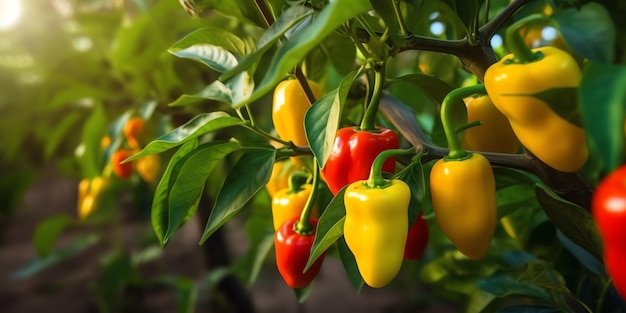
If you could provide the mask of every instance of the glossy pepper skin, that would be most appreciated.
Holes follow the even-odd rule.
[[[588,157],[588,149],[586,143],[584,130],[564,119],[554,112],[548,104],[530,95],[544,91],[550,88],[567,87],[577,87],[580,83],[582,74],[575,60],[567,53],[554,47],[547,46],[531,50],[542,55],[541,59],[526,63],[514,63],[512,55],[508,55],[488,68],[484,77],[484,84],[489,95],[498,110],[507,117],[516,135],[524,146],[542,161],[554,169],[564,172],[575,172],[582,168]]]
[[[139,175],[145,182],[149,183],[153,183],[157,178],[160,173],[161,169],[161,162],[159,154],[151,154],[141,158],[136,161],[136,170]]]
[[[289,187],[289,176],[300,168],[292,162],[292,158],[287,159],[275,162],[272,171],[270,179],[266,185],[266,189],[272,198],[277,192],[281,190]]]
[[[281,139],[291,141],[298,146],[308,146],[304,125],[304,121],[305,113],[311,105],[303,89],[298,80],[293,79],[283,81],[277,85],[274,91],[272,113],[272,118],[276,132]],[[318,84],[312,81],[308,80],[308,84],[316,98],[323,96],[323,90]]]
[[[495,106],[488,96],[484,95],[476,98],[466,98],[465,102],[468,116],[468,122],[480,121],[482,123],[478,126],[472,127],[466,130],[462,143],[462,147],[467,150],[503,153],[516,153],[520,147],[520,143],[515,134],[508,120]]]
[[[411,194],[408,185],[400,180],[390,180],[390,185],[384,188],[368,187],[363,180],[350,184],[344,193],[344,201],[346,212],[344,227],[344,237],[348,247],[354,255],[360,273],[366,284],[375,288],[381,288],[388,284],[399,272],[403,262],[408,232],[408,208]]]
[[[128,120],[124,125],[123,129],[123,133],[129,145],[134,149],[140,149],[141,147],[139,140],[144,127],[144,122],[143,118],[137,117],[133,117]]]
[[[288,187],[277,192],[272,199],[272,206],[271,204],[274,227],[275,231],[286,221],[292,218],[299,217],[301,214],[312,191],[312,184],[304,184],[297,190],[293,190]]]
[[[352,127],[346,127],[338,130],[333,146],[326,163],[321,172],[322,177],[323,177],[332,193],[336,195],[343,187],[360,180],[364,180],[368,178],[372,164],[378,154],[383,151],[391,149],[397,149],[399,146],[399,139],[397,134],[392,130],[378,127],[378,132],[363,131],[359,131]],[[384,172],[395,173],[395,157],[391,157],[385,161],[382,169]]]
[[[602,180],[597,187],[592,197],[592,213],[595,219],[604,243],[604,256],[606,268],[609,275],[613,278],[613,282],[616,288],[622,297],[626,298],[626,226],[626,165],[623,165],[617,169]]]
[[[495,230],[497,219],[497,212],[495,190],[495,179],[489,161],[479,153],[473,153],[468,159],[448,161],[441,159],[435,163],[430,174],[430,184],[433,207],[437,224],[443,232],[461,253],[472,259],[477,260],[481,259],[487,251]]]
[[[294,229],[294,224],[299,221],[299,217],[285,221],[275,233],[274,239],[276,256],[276,261],[278,269],[285,282],[292,288],[303,288],[308,286],[313,280],[321,268],[326,253],[324,252],[304,274],[303,271],[307,263],[315,237],[314,233],[307,235],[298,234]],[[317,222],[317,218],[309,218],[310,223],[316,228]]]
[[[429,238],[429,231],[428,224],[426,220],[422,218],[423,215],[421,211],[413,224],[408,231],[404,254],[404,259],[411,260],[420,260],[427,246]]]

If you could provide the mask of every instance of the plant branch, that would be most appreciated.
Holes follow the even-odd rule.
[[[484,25],[478,30],[481,36],[490,40],[491,38],[501,27],[515,12],[530,0],[513,0],[506,8],[490,21]]]
[[[275,22],[275,20],[271,12],[271,11],[264,0],[253,0],[256,5],[259,12],[262,16],[268,28]]]
[[[518,169],[534,174],[561,197],[590,211],[591,198],[594,188],[581,172],[571,173],[560,172],[553,169],[528,152],[524,154],[511,154],[479,152],[488,159],[493,166],[500,166]],[[437,146],[430,140],[418,125],[413,110],[386,92],[380,101],[380,110],[410,144],[415,146],[417,154],[422,150],[426,152],[421,159],[423,163],[444,157],[449,154],[449,149]]]

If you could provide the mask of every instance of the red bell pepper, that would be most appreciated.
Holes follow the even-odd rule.
[[[296,232],[295,225],[300,219],[298,216],[285,221],[276,232],[274,238],[276,257],[276,261],[279,272],[287,284],[292,288],[303,288],[308,286],[313,280],[321,268],[326,252],[323,253],[307,271],[302,273],[307,263],[315,237],[314,231],[317,225],[317,218],[308,218],[313,228],[313,233],[309,234],[300,234]]]
[[[604,257],[608,274],[613,278],[613,282],[617,290],[622,297],[626,298],[626,240],[626,213],[626,165],[623,165],[603,179],[597,187],[592,198],[592,212],[597,224],[604,243]]]
[[[337,194],[343,187],[359,180],[367,180],[374,160],[379,153],[386,150],[399,148],[399,139],[397,134],[393,130],[377,127],[377,131],[361,131],[357,130],[353,127],[346,127],[338,130],[336,136],[333,147],[321,173],[329,188],[333,194]],[[382,168],[383,172],[395,173],[395,157],[390,157],[384,163]]]
[[[429,239],[429,235],[428,224],[426,220],[422,218],[422,213],[421,211],[413,224],[409,230],[406,243],[404,255],[404,259],[417,260],[421,258],[426,248]]]

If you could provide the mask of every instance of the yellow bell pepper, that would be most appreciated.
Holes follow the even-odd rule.
[[[298,80],[292,79],[283,81],[274,89],[273,102],[272,118],[276,132],[280,138],[287,141],[291,141],[298,146],[308,146],[304,125],[304,121],[305,113],[311,105],[303,89]],[[323,96],[323,90],[318,84],[312,81],[308,81],[310,88],[317,99]]]

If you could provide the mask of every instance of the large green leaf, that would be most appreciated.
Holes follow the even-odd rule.
[[[591,61],[586,65],[579,90],[580,103],[583,123],[589,135],[599,150],[599,155],[603,160],[606,172],[610,172],[621,164],[624,142],[624,121],[626,101],[626,66],[601,63]]]
[[[557,11],[551,16],[557,23],[560,31],[564,39],[574,52],[593,61],[600,61],[608,63],[614,61],[615,52],[616,30],[615,26],[607,9],[600,4],[594,2],[590,2],[582,6],[580,10],[573,8]]]
[[[343,229],[345,217],[344,195],[345,189],[344,187],[331,201],[319,218],[314,242],[312,246],[309,258],[304,270],[306,271],[334,242],[343,235]]]
[[[314,48],[330,34],[334,30],[345,22],[360,14],[372,9],[370,2],[359,0],[344,0],[342,1],[332,1],[320,12],[312,23],[285,42],[278,50],[274,56],[268,70],[263,80],[250,97],[244,101],[234,104],[234,108],[238,108],[248,103],[255,101],[272,90],[285,76],[289,72],[300,62],[308,52]]]
[[[603,259],[602,246],[601,238],[593,217],[588,211],[575,204],[561,198],[548,187],[544,185],[538,184],[535,189],[537,200],[554,226],[573,242],[584,249],[595,257],[601,260]]]
[[[333,146],[338,128],[343,105],[354,80],[361,71],[354,71],[345,77],[338,88],[326,94],[315,102],[306,112],[304,123],[307,137],[312,151],[315,155],[320,168],[323,168]]]
[[[232,103],[232,92],[230,88],[222,82],[218,80],[216,80],[197,93],[192,95],[182,94],[178,99],[168,105],[173,107],[178,106],[182,106],[195,105],[200,104],[208,100],[213,100],[228,103]]]
[[[213,233],[233,216],[240,211],[245,204],[262,188],[266,185],[269,180],[273,166],[276,153],[274,149],[251,148],[245,151],[244,155],[239,159],[227,176],[218,194],[213,208],[200,241],[200,245]]]
[[[151,223],[156,236],[162,246],[166,244],[165,237],[169,227],[169,198],[170,186],[172,182],[172,173],[177,162],[198,146],[198,139],[195,140],[191,140],[182,145],[171,158],[163,173],[154,193],[151,212]]]
[[[483,290],[499,297],[505,297],[513,295],[526,296],[543,300],[549,303],[553,302],[550,292],[537,285],[532,281],[527,279],[523,280],[516,279],[510,276],[501,274],[477,282],[477,286]]]
[[[200,145],[188,153],[182,158],[177,161],[171,173],[169,187],[168,206],[169,224],[163,240],[166,243],[173,234],[183,222],[188,215],[190,211],[195,211],[197,207],[203,192],[205,183],[210,173],[218,163],[222,161],[226,156],[237,149],[241,148],[241,144],[233,141],[224,143],[216,142],[212,142]]]
[[[63,214],[50,217],[38,224],[34,234],[33,240],[35,248],[39,257],[47,257],[53,250],[56,240],[63,230],[72,224],[73,220],[70,216]]]
[[[411,198],[408,212],[409,228],[410,228],[418,217],[420,210],[421,212],[420,205],[426,192],[426,182],[421,161],[412,162],[396,176],[397,178],[407,183],[411,192]],[[413,159],[415,160],[419,160],[419,155]]]
[[[232,53],[239,55],[244,55],[248,52],[244,41],[239,37],[234,34],[227,31],[222,28],[214,27],[205,27],[196,30],[187,35],[170,47],[169,51],[176,55],[177,52],[193,46],[206,44],[220,47]]]
[[[235,67],[220,75],[219,79],[225,81],[231,78],[235,75],[249,68],[255,63],[259,61],[265,52],[271,48],[285,33],[300,22],[306,17],[314,13],[314,10],[310,8],[296,5],[289,8],[282,12],[278,18],[260,38],[254,51],[244,56]]]
[[[126,159],[126,162],[138,159],[146,155],[158,153],[165,151],[180,145],[188,141],[199,137],[205,134],[224,128],[237,125],[242,125],[243,123],[240,119],[232,116],[224,112],[212,112],[208,113],[199,114],[183,125],[178,127],[170,132],[155,139],[146,145],[143,150]]]

